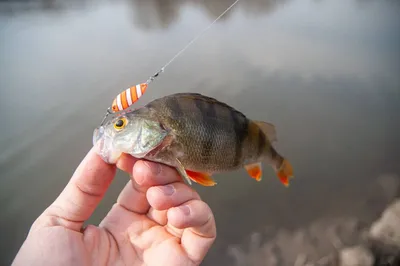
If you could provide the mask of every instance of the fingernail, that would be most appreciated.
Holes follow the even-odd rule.
[[[183,214],[187,216],[190,215],[190,208],[188,206],[184,205],[183,206],[179,206],[179,208],[183,213]]]
[[[145,161],[146,166],[149,168],[153,175],[158,175],[161,171],[161,166],[160,164],[147,161]]]
[[[132,175],[131,178],[134,176],[134,179],[137,184],[140,185],[143,183],[145,178],[144,179],[143,173],[141,173],[137,175]],[[136,163],[135,163],[133,167],[135,170]],[[133,172],[135,172],[134,169]],[[140,172],[142,172],[141,170]]]
[[[175,191],[175,188],[171,185],[164,185],[166,186],[161,186],[159,187],[163,193],[163,194],[167,196],[171,196]]]

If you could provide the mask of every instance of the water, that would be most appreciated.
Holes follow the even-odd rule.
[[[369,221],[377,216],[386,202],[382,200],[367,201],[368,196],[377,192],[376,178],[384,174],[399,175],[400,129],[400,1],[295,0],[277,1],[243,0],[239,4],[180,57],[154,82],[138,104],[143,105],[152,99],[175,92],[198,92],[218,98],[236,107],[250,117],[275,123],[278,131],[278,150],[292,161],[297,178],[288,190],[278,182],[270,168],[265,167],[263,183],[256,183],[244,171],[215,176],[219,186],[213,188],[195,187],[214,212],[217,220],[218,238],[203,265],[228,265],[231,261],[227,254],[227,246],[242,242],[251,232],[263,230],[267,226],[294,228],[305,226],[315,219],[351,215]],[[58,195],[83,157],[91,147],[92,133],[115,95],[125,88],[144,81],[164,64],[182,47],[233,2],[228,0],[210,1],[138,1],[43,1],[0,2],[0,99],[1,121],[0,150],[1,264],[10,264],[26,235],[32,222]],[[90,221],[96,223],[105,215],[128,179],[125,174],[119,172],[109,191]]]

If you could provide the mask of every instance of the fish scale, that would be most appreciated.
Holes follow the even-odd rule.
[[[149,104],[149,108],[160,109],[168,109],[164,112],[160,112],[160,120],[168,120],[171,127],[176,129],[175,134],[178,142],[182,143],[185,148],[184,156],[181,158],[182,163],[186,163],[191,166],[194,170],[209,168],[211,172],[220,169],[229,169],[241,167],[239,164],[235,164],[237,152],[231,148],[237,146],[241,147],[240,140],[237,139],[238,134],[242,134],[235,129],[232,117],[236,117],[236,124],[238,129],[241,128],[245,131],[248,122],[245,116],[226,105],[220,103],[214,99],[207,97],[201,97],[196,94],[179,94],[174,97],[167,97]]]

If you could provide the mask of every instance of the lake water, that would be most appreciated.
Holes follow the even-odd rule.
[[[292,229],[304,226],[319,218],[352,215],[369,222],[378,216],[386,201],[378,199],[365,200],[378,189],[375,179],[384,174],[400,176],[400,1],[348,0],[241,0],[231,11],[170,65],[139,101],[137,105],[143,105],[153,99],[176,92],[199,92],[219,99],[237,108],[251,118],[275,123],[278,134],[277,149],[292,161],[296,177],[289,189],[283,187],[269,167],[265,166],[263,182],[258,183],[248,177],[244,170],[215,176],[219,186],[211,188],[194,186],[214,211],[217,222],[218,238],[203,265],[232,265],[227,252],[228,245],[241,243],[253,232],[272,226]],[[113,97],[125,88],[144,81],[154,73],[233,2],[227,0],[127,1],[0,1],[0,151],[0,233],[1,265],[11,262],[26,235],[33,220],[51,203],[64,187],[80,161],[91,147],[93,130],[100,122]],[[107,212],[129,177],[120,172],[90,222],[97,223]]]

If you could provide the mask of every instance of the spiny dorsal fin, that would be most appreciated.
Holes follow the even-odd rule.
[[[270,123],[262,121],[253,121],[254,123],[258,125],[263,132],[267,137],[270,142],[275,142],[277,141],[277,137],[276,130],[274,125]]]
[[[244,114],[233,107],[224,102],[222,102],[218,100],[215,98],[198,93],[187,92],[183,92],[181,93],[177,93],[166,96],[167,97],[174,97],[178,99],[180,98],[184,98],[194,100],[194,99],[199,100],[212,104],[216,104],[231,110],[233,112],[240,116],[245,117],[246,117]]]

